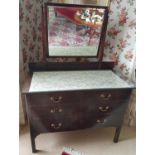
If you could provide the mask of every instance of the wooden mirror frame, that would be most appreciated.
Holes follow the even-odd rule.
[[[46,60],[48,58],[98,58],[99,61],[103,61],[102,60],[104,53],[104,46],[106,33],[108,20],[109,7],[107,6],[88,5],[66,4],[55,3],[51,3],[47,2],[48,3],[43,3],[42,10],[42,27],[43,43],[43,59]],[[89,7],[96,8],[100,8],[105,9],[104,15],[104,19],[102,24],[101,33],[100,35],[98,48],[97,55],[95,56],[49,56],[48,43],[48,22],[47,18],[48,13],[47,8],[48,6],[52,6],[71,7],[81,7],[85,8]]]

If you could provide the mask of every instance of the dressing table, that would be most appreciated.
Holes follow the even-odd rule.
[[[114,62],[102,62],[106,30],[108,18],[108,6],[94,5],[75,4],[45,3],[43,7],[43,34],[44,38],[43,42],[45,61],[48,58],[74,57],[78,58],[82,57],[89,58],[96,58],[96,61],[82,62],[57,62],[31,63],[29,65],[30,77],[31,77],[28,88],[22,91],[25,95],[26,103],[26,108],[29,124],[32,148],[32,152],[37,152],[35,141],[36,136],[43,133],[52,132],[57,132],[78,130],[90,128],[111,127],[115,127],[116,130],[113,141],[118,142],[119,135],[121,130],[124,114],[127,108],[131,92],[134,87],[133,85],[126,82],[119,77],[113,72]],[[59,14],[55,15],[54,10],[58,7],[67,7],[68,9],[81,8],[85,11],[85,9],[95,10],[100,9],[103,14],[102,22],[103,22],[97,31],[100,32],[100,36],[91,36],[91,38],[94,42],[87,44],[87,40],[89,40],[89,36],[84,36],[83,33],[91,29],[90,27],[86,26],[77,25]],[[78,38],[74,43],[74,41],[67,44],[67,42],[63,43],[59,40],[63,38],[70,38],[70,33],[72,33],[73,39]],[[54,27],[61,22],[61,34],[59,28],[60,27]],[[95,50],[93,54],[88,52],[92,49]],[[80,18],[83,14],[78,14]],[[82,18],[81,20],[86,20]],[[84,39],[80,38],[84,37]]]

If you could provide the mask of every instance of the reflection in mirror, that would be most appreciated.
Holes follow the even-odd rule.
[[[101,6],[109,6],[110,0],[52,0],[53,3],[57,3],[66,4],[64,3],[69,4],[76,4],[83,5],[87,5],[91,4]]]
[[[95,8],[77,7],[55,6],[48,6],[48,48],[49,56],[97,56],[100,39],[100,37],[104,15],[104,9],[102,8]]]

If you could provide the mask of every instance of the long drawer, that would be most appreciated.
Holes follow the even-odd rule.
[[[109,102],[111,102],[115,103],[115,101],[126,100],[128,97],[130,93],[130,90],[96,90],[92,91],[85,91],[65,92],[47,93],[38,93],[28,94],[27,97],[28,102],[29,106],[47,106],[59,104],[64,104],[64,105],[69,103],[73,104],[71,105],[72,107],[76,106],[74,103],[84,104],[85,102],[90,103],[88,102],[95,103],[101,103],[105,104]]]
[[[64,117],[63,116],[66,114],[73,115],[77,114],[76,115],[82,114],[85,115],[85,113],[90,113],[94,116],[100,114],[109,114],[115,111],[120,112],[120,108],[127,102],[126,100],[114,101],[113,102],[111,101],[106,103],[94,102],[91,101],[89,102],[85,100],[82,101],[84,102],[75,102],[73,103],[69,102],[60,104],[52,105],[52,104],[48,106],[29,106],[28,111],[30,117],[51,117],[56,115]]]

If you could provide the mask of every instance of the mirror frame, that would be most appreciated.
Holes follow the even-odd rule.
[[[43,56],[46,61],[46,58],[97,58],[102,61],[102,60],[104,53],[104,46],[106,34],[108,19],[109,7],[107,6],[90,5],[68,4],[64,3],[66,4],[48,2],[44,2],[42,8],[42,28],[43,44]],[[101,28],[101,33],[100,35],[98,47],[97,54],[96,56],[65,56],[66,55],[58,56],[49,56],[48,43],[48,6],[71,7],[76,7],[91,8],[89,7],[96,8],[100,8],[105,9],[104,15],[104,19]]]

